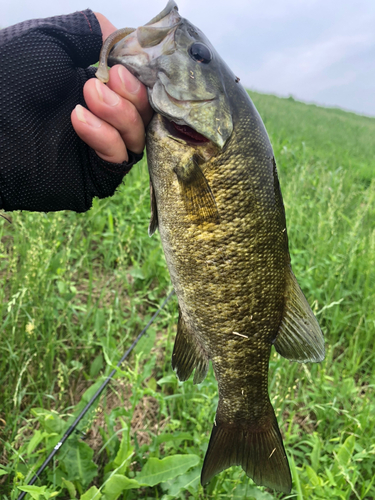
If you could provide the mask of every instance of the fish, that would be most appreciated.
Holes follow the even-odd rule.
[[[217,473],[238,464],[256,484],[289,494],[292,487],[291,473],[278,424],[268,391],[269,360],[272,348],[288,360],[302,362],[321,362],[324,358],[324,338],[318,323],[292,271],[288,243],[285,213],[273,149],[261,118],[245,89],[202,32],[179,14],[176,2],[170,0],[164,10],[144,26],[117,31],[106,40],[102,50],[97,76],[103,81],[109,80],[107,65],[122,64],[146,85],[150,103],[155,113],[146,131],[146,145],[150,182],[151,218],[148,231],[150,236],[158,229],[172,283],[178,299],[179,315],[171,364],[181,382],[193,375],[193,383],[198,384],[204,380],[211,361],[218,386],[219,397],[217,410],[201,474],[201,484],[206,485]]]

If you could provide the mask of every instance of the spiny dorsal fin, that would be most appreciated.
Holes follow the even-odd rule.
[[[247,426],[245,422],[226,424],[219,421],[218,416],[213,427],[201,474],[201,482],[203,486],[211,480],[213,476],[233,465],[241,465],[246,474],[253,479],[256,484],[269,487],[290,494],[292,482],[290,470],[282,440],[273,408],[269,404],[269,426],[258,427],[253,423]]]
[[[196,384],[201,383],[204,379],[208,370],[208,359],[198,342],[188,328],[184,320],[180,311],[176,336],[172,358],[172,366],[176,373],[180,381],[186,381],[190,376],[195,367],[194,379],[193,382]]]
[[[278,353],[289,360],[301,362],[319,362],[323,360],[325,355],[324,342],[323,334],[315,317],[291,269],[288,278],[286,301],[282,320],[278,334],[274,345]]]
[[[152,182],[150,177],[150,202],[151,214],[149,226],[148,231],[149,236],[151,237],[154,233],[158,227],[158,217],[156,200],[155,193]]]
[[[198,223],[209,222],[220,223],[220,218],[213,194],[207,180],[200,167],[201,159],[198,155],[194,155],[183,165],[179,165],[173,169],[176,174],[179,182],[181,192],[186,210],[194,222]]]

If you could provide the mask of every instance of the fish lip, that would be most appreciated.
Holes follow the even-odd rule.
[[[169,134],[173,137],[177,139],[182,140],[188,145],[194,146],[210,144],[212,141],[206,137],[201,134],[207,140],[203,141],[200,141],[188,136],[177,130],[173,124],[173,121],[168,119],[164,116],[161,115],[162,120],[164,127]],[[186,125],[189,127],[193,129],[190,125]]]

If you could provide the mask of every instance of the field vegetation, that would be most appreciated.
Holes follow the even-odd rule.
[[[257,488],[238,466],[221,473],[204,490],[199,484],[199,476],[216,409],[218,388],[211,368],[203,384],[179,383],[171,368],[171,356],[177,321],[177,302],[174,296],[116,375],[107,390],[32,488],[25,486],[100,383],[122,356],[171,288],[158,234],[148,238],[149,202],[146,161],[134,168],[114,197],[96,202],[86,215],[65,212],[44,214],[21,212],[10,214],[12,224],[0,219],[1,324],[0,329],[0,490],[2,500],[15,500],[23,490],[36,500],[49,498],[90,500],[175,499],[334,499],[375,499],[375,119],[251,92],[252,97],[268,129],[275,152],[286,210],[293,270],[320,323],[326,339],[326,360],[320,364],[293,364],[273,352],[270,364],[270,395],[278,417],[293,475],[292,495],[277,494],[265,488]]]

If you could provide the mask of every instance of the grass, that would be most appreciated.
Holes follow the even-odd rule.
[[[375,499],[375,446],[372,438],[375,434],[375,307],[375,119],[271,96],[250,93],[268,129],[275,152],[286,210],[291,253],[294,271],[321,324],[327,342],[325,362],[319,364],[295,365],[273,353],[270,365],[270,393],[285,440],[295,485],[290,497],[254,486],[239,468],[232,468],[217,476],[204,491],[197,483],[217,404],[217,391],[212,369],[201,386],[178,382],[169,364],[177,322],[177,305],[174,297],[137,348],[129,363],[123,366],[95,409],[85,417],[79,433],[70,438],[32,492],[33,498],[127,499],[220,498],[269,500],[279,498],[314,499]],[[147,170],[144,162],[134,168],[114,198],[97,201],[87,214],[61,213],[49,214],[11,213],[12,225],[0,220],[0,270],[3,286],[0,291],[1,326],[0,333],[0,490],[3,500],[15,499],[61,436],[92,391],[91,385],[108,373],[171,288],[158,235],[147,237],[149,213]],[[152,483],[150,470],[156,471],[157,483]],[[178,473],[171,473],[172,464],[179,466]]]

